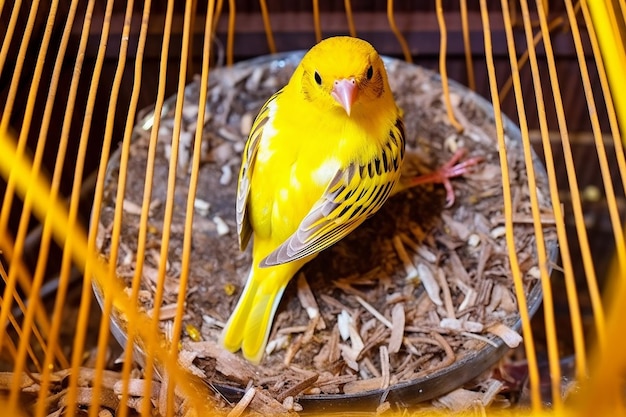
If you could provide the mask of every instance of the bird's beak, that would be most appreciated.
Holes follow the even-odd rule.
[[[331,93],[332,97],[344,108],[348,116],[350,116],[352,105],[356,99],[358,87],[354,78],[335,80],[333,89]]]

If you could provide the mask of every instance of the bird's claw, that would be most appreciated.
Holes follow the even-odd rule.
[[[451,207],[455,201],[455,193],[450,179],[463,175],[468,172],[469,172],[470,168],[483,161],[483,157],[473,157],[460,162],[459,161],[466,153],[466,149],[462,148],[455,152],[453,156],[444,164],[436,170],[428,174],[422,175],[415,178],[411,181],[412,185],[417,185],[429,183],[441,183],[444,187],[446,191],[446,208]]]

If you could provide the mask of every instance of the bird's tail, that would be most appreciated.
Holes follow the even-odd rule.
[[[245,358],[251,362],[258,364],[262,359],[268,339],[274,316],[280,302],[282,295],[291,275],[284,277],[281,268],[263,268],[253,267],[251,271],[241,296],[223,331],[220,341],[225,348],[233,352],[241,349]]]

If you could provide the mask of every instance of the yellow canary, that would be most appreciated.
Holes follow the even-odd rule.
[[[261,109],[252,127],[244,152],[239,178],[236,207],[240,247],[244,250],[253,234],[252,267],[243,292],[221,336],[223,346],[233,352],[241,349],[245,358],[254,363],[259,363],[263,356],[273,318],[286,285],[297,271],[320,252],[343,238],[379,209],[387,199],[399,178],[405,145],[402,120],[388,83],[387,75],[382,60],[374,48],[366,41],[350,37],[334,37],[322,41],[307,52],[286,86],[271,96]]]

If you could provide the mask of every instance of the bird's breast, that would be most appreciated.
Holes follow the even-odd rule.
[[[300,223],[323,193],[330,179],[339,166],[339,161],[324,156],[303,152],[294,141],[285,141],[278,135],[270,141],[260,144],[257,159],[251,181],[251,191],[249,203],[251,207],[251,222],[255,235],[255,239],[270,239],[277,244],[281,243],[297,230]]]
[[[316,185],[320,188],[325,189],[336,174],[342,168],[342,164],[339,159],[334,157],[330,157],[325,161],[321,163],[319,167],[313,168],[310,172],[310,180]]]

